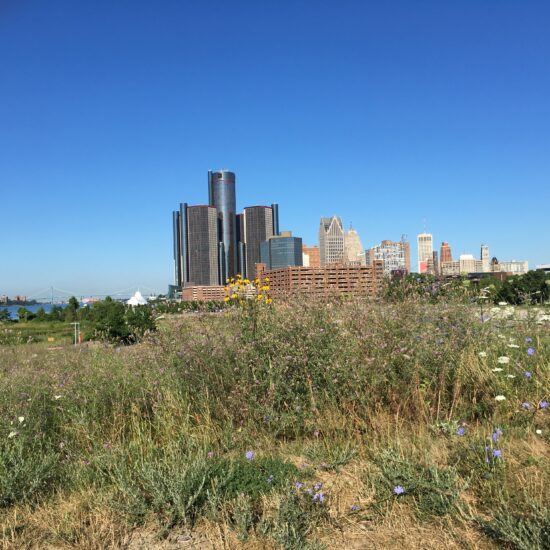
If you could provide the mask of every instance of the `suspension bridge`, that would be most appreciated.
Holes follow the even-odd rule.
[[[61,304],[66,302],[73,296],[81,302],[87,301],[100,300],[108,296],[117,300],[122,300],[130,298],[138,289],[146,297],[156,296],[159,293],[155,290],[144,285],[134,285],[134,286],[109,292],[98,293],[84,293],[61,289],[51,286],[26,296],[28,301],[34,300],[39,303]]]

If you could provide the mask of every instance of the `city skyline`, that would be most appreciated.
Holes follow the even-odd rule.
[[[129,7],[100,0],[92,6],[61,0],[45,4],[35,1],[3,4],[0,10],[0,46],[3,52],[3,84],[0,88],[0,180],[4,194],[4,229],[0,234],[0,293],[31,295],[51,285],[85,296],[140,285],[164,292],[173,278],[171,230],[167,214],[183,199],[193,206],[205,203],[204,174],[209,168],[226,167],[239,175],[238,208],[272,201],[281,205],[281,228],[290,230],[309,246],[317,244],[319,217],[337,215],[357,230],[365,250],[407,234],[411,247],[411,266],[417,266],[415,237],[424,230],[434,235],[434,251],[444,239],[451,244],[454,257],[478,251],[481,243],[489,243],[492,255],[504,260],[528,260],[530,268],[550,262],[550,241],[545,223],[550,196],[549,109],[550,37],[546,29],[550,6],[545,2],[443,5],[432,0],[422,4],[370,5],[357,1],[327,2],[315,9],[284,0],[271,7],[235,2],[229,6],[211,2],[154,6],[138,0]],[[205,40],[205,21],[213,38],[232,28],[232,41]],[[265,40],[272,32],[278,40]]]

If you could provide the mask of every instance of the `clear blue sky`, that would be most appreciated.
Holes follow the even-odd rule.
[[[416,262],[416,234],[426,228],[434,234],[434,242],[449,241],[454,253],[477,253],[483,241],[499,259],[528,259],[531,265],[550,261],[550,9],[549,1],[488,1],[244,0],[148,1],[0,0],[0,188],[2,192],[2,228],[0,232],[0,293],[31,293],[51,285],[84,294],[111,291],[136,285],[164,291],[173,278],[171,212],[180,202],[207,203],[207,169],[226,168],[237,172],[237,205],[280,203],[281,229],[291,230],[309,244],[316,244],[319,216],[340,215],[347,227],[352,221],[366,247],[408,234]]]

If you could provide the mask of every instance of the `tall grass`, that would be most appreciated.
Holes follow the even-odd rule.
[[[122,544],[122,534],[134,526],[155,524],[159,537],[181,526],[197,530],[203,521],[222,524],[241,541],[251,537],[287,548],[304,548],[362,517],[374,531],[400,507],[411,509],[418,524],[435,525],[449,516],[487,541],[519,547],[525,538],[520,531],[548,513],[550,411],[544,407],[550,396],[550,332],[548,326],[535,324],[533,319],[480,322],[477,310],[461,302],[426,304],[412,299],[395,305],[353,299],[345,300],[281,302],[255,310],[253,320],[248,309],[174,316],[165,321],[160,331],[138,346],[121,348],[92,345],[78,349],[48,350],[44,345],[0,348],[0,518],[6,544],[61,544],[58,530],[35,523],[42,513],[62,514],[63,503],[82,495],[82,509],[113,521],[111,545]],[[83,540],[80,514],[62,535],[69,546]],[[100,543],[106,529],[97,529],[98,539],[86,539],[89,546]],[[545,529],[530,529],[542,547]],[[355,480],[346,489],[341,485],[348,475]],[[395,486],[405,489],[397,496]]]

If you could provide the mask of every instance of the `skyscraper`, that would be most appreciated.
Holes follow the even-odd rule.
[[[433,238],[431,234],[426,233],[422,233],[417,236],[418,254],[418,273],[426,273],[428,269],[428,262],[433,263]]]
[[[344,261],[351,265],[366,265],[365,253],[359,236],[356,230],[350,227],[350,229],[345,233],[344,240]]]
[[[375,260],[383,260],[383,271],[385,276],[390,276],[396,272],[410,273],[410,246],[403,235],[402,241],[394,242],[390,240],[384,240],[378,245],[368,250],[367,265],[373,265]]]
[[[284,231],[277,235],[273,236],[261,243],[261,263],[264,263],[269,270],[282,268],[292,266],[303,266],[302,253],[302,239],[298,237],[293,237],[291,231]]]
[[[189,284],[190,285],[219,285],[219,278],[218,233],[217,222],[218,218],[216,208],[204,205],[187,207],[188,229]]]
[[[223,285],[226,278],[236,276],[238,268],[237,258],[236,215],[235,174],[226,170],[208,171],[209,205],[217,209],[219,240],[219,255],[221,259],[220,270],[220,280]]]
[[[320,221],[319,234],[320,262],[322,267],[328,265],[336,263],[342,263],[344,260],[344,231],[341,219],[335,215],[330,218],[322,217]]]
[[[447,262],[452,262],[452,253],[450,245],[446,242],[442,242],[440,249],[440,263]]]
[[[255,265],[261,261],[260,256],[260,243],[267,240],[274,235],[274,217],[275,213],[273,207],[263,206],[244,207],[244,213],[242,217],[242,232],[241,237],[245,245],[245,254],[244,271],[241,275],[251,278],[255,277]]]
[[[489,246],[484,244],[481,245],[481,250],[480,257],[482,264],[482,271],[485,272],[489,272],[490,270],[489,248]]]

